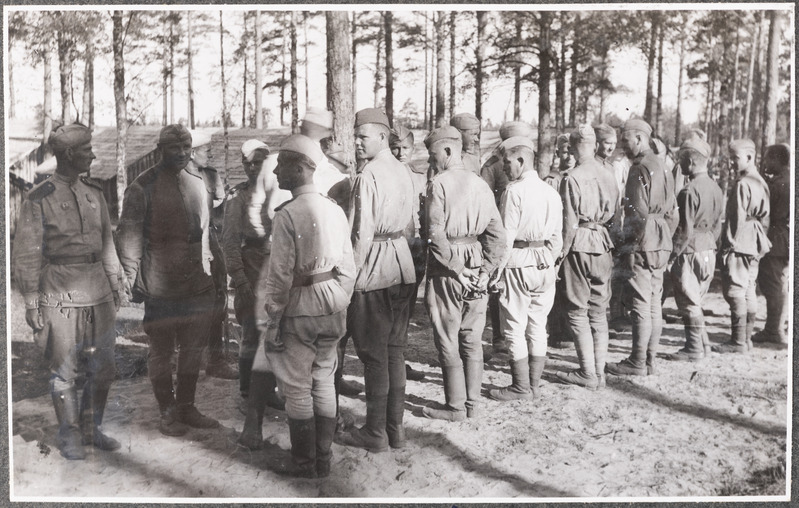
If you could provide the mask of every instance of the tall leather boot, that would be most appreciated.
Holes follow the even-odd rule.
[[[463,421],[466,417],[466,385],[464,369],[463,365],[456,365],[454,366],[442,367],[442,376],[444,388],[446,404],[442,407],[434,407],[428,406],[423,409],[423,415],[428,418],[435,419],[440,419],[450,421]]]
[[[268,372],[264,372],[265,376],[266,396],[266,405],[270,407],[281,411],[285,411],[285,401],[276,391],[277,385],[277,381],[274,373],[266,371]]]
[[[478,416],[478,410],[482,387],[483,363],[482,358],[478,361],[468,361],[464,363],[465,382],[466,394],[466,400],[465,405],[467,418],[473,418]]]
[[[291,447],[291,464],[284,464],[282,468],[278,470],[279,474],[296,477],[309,478],[316,478],[316,440],[315,417],[303,420],[288,418]]]
[[[704,324],[704,318],[700,316],[684,316],[683,320],[686,340],[684,347],[676,352],[665,356],[667,360],[676,361],[686,361],[693,362],[701,360],[705,356],[703,332]]]
[[[406,446],[404,426],[403,423],[405,396],[405,390],[391,389],[388,394],[387,405],[386,431],[390,448],[403,448]]]
[[[366,400],[366,405],[367,413],[366,424],[360,428],[356,428],[347,433],[341,434],[338,441],[340,444],[362,448],[375,453],[387,451],[389,447],[388,435],[386,431],[387,409],[387,396],[373,396],[367,395]]]
[[[315,460],[316,474],[318,478],[324,478],[330,476],[332,454],[331,447],[334,437],[337,423],[336,418],[325,417],[316,415],[315,420],[316,455]]]
[[[756,312],[747,312],[746,335],[746,342],[748,350],[752,350],[754,346],[752,339],[755,324],[756,320]]]
[[[652,330],[651,324],[635,319],[633,323],[633,336],[632,353],[628,358],[616,363],[607,363],[605,370],[607,373],[615,375],[636,375],[643,376],[647,375],[647,351]]]
[[[541,377],[545,367],[547,356],[530,356],[528,361],[531,392],[535,400],[540,394],[539,386]]]
[[[163,434],[169,436],[181,436],[188,432],[188,427],[178,420],[177,408],[174,396],[172,378],[171,373],[169,376],[151,377],[151,382],[156,399],[158,403],[160,412],[159,431]]]
[[[488,394],[491,399],[500,401],[521,400],[533,400],[533,394],[530,387],[530,370],[528,357],[511,361],[510,366],[512,381],[511,385],[503,388],[489,390]]]
[[[593,334],[595,371],[597,379],[597,389],[605,388],[606,384],[605,368],[609,341],[609,332],[607,326],[605,326],[604,330],[595,331]]]
[[[251,377],[250,390],[247,400],[247,410],[242,432],[239,437],[238,443],[251,450],[257,450],[263,447],[262,425],[267,396],[267,373],[262,371],[251,371]]]
[[[180,422],[194,428],[206,429],[219,427],[219,422],[212,418],[203,415],[194,405],[196,388],[198,378],[198,374],[178,374],[176,390],[177,416]]]
[[[79,412],[77,392],[76,388],[73,386],[64,391],[52,391],[52,398],[59,426],[58,433],[58,446],[62,456],[69,460],[80,460],[85,459],[86,454],[82,444],[80,424],[79,423]]]
[[[712,351],[719,353],[746,353],[748,350],[746,334],[747,333],[746,314],[741,314],[733,313],[731,316],[731,339],[729,342],[713,346]]]
[[[584,387],[590,390],[596,390],[598,386],[598,382],[595,369],[594,344],[593,335],[588,327],[588,320],[587,315],[582,323],[581,316],[576,316],[569,312],[569,323],[570,327],[574,332],[576,351],[580,368],[569,372],[557,372],[556,376],[561,383],[572,384]]]
[[[80,415],[82,435],[82,444],[87,445],[91,444],[96,448],[107,451],[113,451],[118,449],[122,446],[118,441],[104,434],[101,429],[103,417],[109,391],[109,387],[104,384],[100,385],[89,379],[84,387]]]
[[[249,358],[239,357],[239,370],[240,392],[242,397],[247,398],[250,390],[251,382],[252,367],[254,363],[254,358]]]

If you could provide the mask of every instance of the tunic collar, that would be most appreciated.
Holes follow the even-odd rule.
[[[313,184],[308,184],[297,187],[291,191],[293,197],[297,197],[303,194],[315,193],[319,193],[318,188]]]

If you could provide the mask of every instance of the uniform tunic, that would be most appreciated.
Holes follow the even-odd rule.
[[[474,154],[466,152],[462,153],[462,159],[463,163],[467,170],[473,173],[480,177],[481,171],[480,158],[478,154]]]
[[[271,352],[267,354],[286,399],[286,410],[289,418],[308,419],[316,414],[327,417],[336,417],[336,406],[333,377],[336,367],[336,345],[345,331],[346,313],[355,282],[355,269],[346,216],[333,200],[319,193],[314,184],[294,188],[292,200],[277,208],[273,226],[272,254],[269,261],[269,272],[266,283],[265,304],[269,322],[280,323],[280,333],[286,349],[281,352]],[[311,275],[325,274],[332,271],[333,278],[309,284],[298,280]]]
[[[503,193],[509,182],[504,170],[504,163],[502,158],[496,150],[486,162],[481,169],[480,175],[489,186],[494,193],[495,200],[498,207]]]
[[[765,331],[773,336],[785,337],[784,328],[788,310],[789,272],[790,202],[790,174],[786,171],[768,180],[768,184],[770,195],[770,222],[768,230],[768,238],[772,244],[771,249],[763,258],[760,264],[758,281],[761,289],[767,300],[767,315],[765,327]]]

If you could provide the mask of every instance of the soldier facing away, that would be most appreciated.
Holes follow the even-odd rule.
[[[481,125],[480,120],[474,115],[470,113],[460,113],[452,116],[450,124],[458,130],[461,136],[462,142],[462,153],[461,157],[465,168],[479,176],[481,167],[480,162],[480,147]]]

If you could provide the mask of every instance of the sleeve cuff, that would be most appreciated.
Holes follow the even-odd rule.
[[[39,293],[37,292],[35,293],[28,293],[23,295],[26,310],[35,309],[39,308]]]

